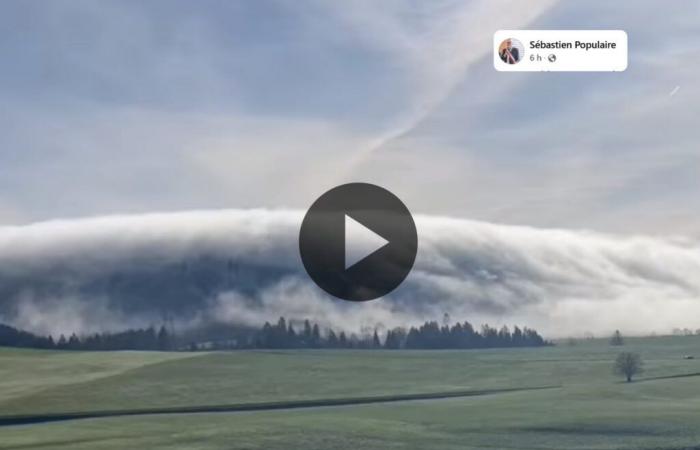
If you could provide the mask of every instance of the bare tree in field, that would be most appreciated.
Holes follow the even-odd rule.
[[[639,354],[628,352],[622,352],[617,357],[614,366],[614,373],[625,376],[627,382],[631,382],[633,376],[643,372],[643,362]]]

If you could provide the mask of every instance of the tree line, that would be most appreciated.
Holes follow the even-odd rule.
[[[327,330],[322,335],[318,324],[312,324],[306,319],[298,332],[292,323],[281,317],[276,324],[265,323],[252,342],[252,347],[276,349],[287,348],[336,348],[413,349],[465,349],[511,347],[538,347],[552,344],[545,340],[533,329],[515,326],[512,331],[506,326],[497,329],[484,324],[478,331],[467,321],[450,326],[446,323],[441,326],[435,321],[428,321],[418,327],[412,327],[408,330],[400,327],[389,330],[381,337],[376,329],[371,335],[358,336],[354,334],[347,335],[344,331]]]
[[[40,336],[5,325],[0,324],[0,346],[36,348],[42,349],[77,350],[158,350],[165,351],[173,349],[173,340],[170,334],[163,325],[158,331],[153,327],[141,329],[130,329],[122,332],[112,333],[96,333],[80,336],[74,333],[69,336],[61,335],[56,339],[52,336]]]
[[[417,327],[391,329],[382,333],[375,329],[358,334],[327,328],[322,329],[319,325],[306,320],[296,325],[282,317],[274,324],[267,322],[260,328],[244,328],[233,325],[227,326],[229,334],[199,332],[194,336],[185,332],[179,335],[169,332],[165,326],[133,329],[115,333],[96,333],[80,336],[74,333],[68,336],[61,335],[56,339],[52,336],[41,336],[0,324],[0,346],[69,350],[187,350],[230,349],[385,349],[395,350],[404,349],[468,349],[510,347],[535,347],[549,345],[534,329],[516,327],[511,330],[505,326],[498,329],[484,324],[478,331],[467,321],[450,326],[444,322],[442,326],[435,321],[428,321]]]

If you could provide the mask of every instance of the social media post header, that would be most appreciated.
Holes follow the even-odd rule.
[[[628,63],[628,45],[627,32],[620,30],[499,30],[494,34],[493,45],[493,59],[495,69],[499,71],[589,71],[616,72],[626,70]]]

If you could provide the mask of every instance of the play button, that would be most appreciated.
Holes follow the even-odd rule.
[[[345,270],[349,268],[389,243],[388,241],[346,214],[345,217]]]
[[[406,206],[392,193],[380,187],[364,183],[352,183],[333,188],[316,200],[306,214],[302,223],[299,240],[301,258],[307,272],[316,284],[331,295],[350,301],[365,301],[384,296],[399,286],[409,273],[414,263],[417,249],[417,235],[414,222]]]

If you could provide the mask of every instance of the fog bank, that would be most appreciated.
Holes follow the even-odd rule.
[[[700,328],[700,245],[691,239],[609,235],[584,231],[567,231],[503,225],[440,217],[416,216],[420,248],[414,269],[401,287],[385,298],[361,304],[335,300],[316,287],[304,272],[298,253],[297,240],[302,211],[224,210],[104,217],[43,222],[24,226],[0,227],[0,321],[40,333],[83,332],[156,324],[169,320],[183,327],[214,320],[255,325],[282,315],[296,319],[311,318],[324,325],[350,330],[411,324],[428,319],[439,319],[446,311],[453,319],[495,325],[516,323],[537,328],[550,337],[591,333],[604,334],[618,328],[628,333],[668,332],[675,327]]]

